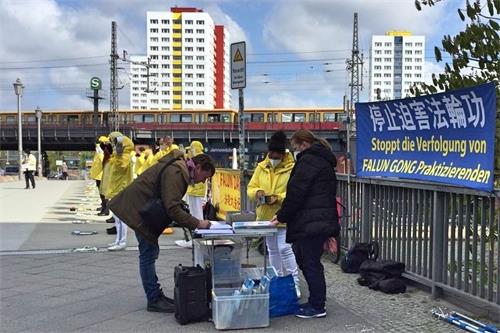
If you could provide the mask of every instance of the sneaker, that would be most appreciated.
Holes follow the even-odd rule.
[[[106,209],[102,211],[97,214],[99,216],[108,216],[109,214],[109,209]]]
[[[106,223],[114,223],[115,221],[116,220],[112,217],[110,218],[105,220]]]
[[[192,243],[191,239],[190,241],[181,240],[177,240],[176,242],[175,240],[175,244],[181,247],[186,248],[192,248]]]
[[[301,309],[305,308],[310,307],[310,305],[307,301],[306,303],[299,304],[299,309]]]
[[[122,251],[126,249],[126,244],[116,244],[107,248],[110,251]]]
[[[323,309],[315,309],[311,306],[309,306],[304,308],[300,308],[299,311],[296,315],[296,317],[305,319],[326,317],[326,311],[323,307]]]
[[[152,312],[173,313],[175,312],[175,306],[172,302],[171,304],[161,292],[160,294],[155,301],[148,301],[147,307],[147,311]]]
[[[106,230],[107,234],[112,235],[116,235],[117,233],[116,227],[110,227],[112,228],[107,228]]]
[[[112,243],[107,244],[107,246],[108,248],[113,246],[117,244],[117,243],[114,242]]]

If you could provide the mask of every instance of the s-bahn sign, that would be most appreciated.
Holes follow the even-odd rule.
[[[230,70],[231,76],[231,89],[240,89],[246,87],[246,43],[244,42],[232,43],[230,47],[231,51],[231,66]]]
[[[356,104],[357,138],[357,177],[394,177],[446,183],[486,191],[493,191],[493,184],[496,102],[494,82],[469,88],[418,97],[387,101]]]
[[[90,88],[93,90],[100,90],[102,87],[102,81],[97,77],[92,77],[90,80]]]

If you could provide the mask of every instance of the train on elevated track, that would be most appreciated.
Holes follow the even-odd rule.
[[[208,129],[216,130],[231,129],[238,125],[238,111],[233,109],[213,109],[209,110],[191,109],[181,110],[119,110],[118,114],[120,126],[138,129],[187,129],[194,130],[199,129],[203,130]],[[247,130],[257,130],[276,129],[292,130],[303,128],[314,130],[337,130],[343,127],[344,112],[342,108],[249,108],[244,111]],[[110,111],[104,111],[95,114],[92,110],[56,110],[54,111],[43,111],[41,123],[43,127],[94,127],[94,117],[98,126],[108,126],[110,119]],[[17,125],[17,112],[13,111],[0,112],[0,125],[7,127]],[[23,126],[36,126],[37,122],[35,111],[22,111]]]

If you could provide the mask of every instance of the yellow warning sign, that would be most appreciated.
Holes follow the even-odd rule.
[[[233,62],[238,62],[243,61],[243,58],[239,49],[237,49],[234,56]]]

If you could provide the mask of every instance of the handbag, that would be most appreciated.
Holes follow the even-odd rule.
[[[168,215],[164,206],[161,196],[161,177],[165,169],[179,159],[172,159],[166,163],[161,170],[159,174],[157,182],[158,186],[157,190],[158,196],[154,198],[149,199],[143,207],[138,212],[142,219],[144,224],[147,224],[152,236],[158,238],[167,227],[172,223],[172,219]],[[187,204],[183,203],[181,208],[189,214],[189,208]]]
[[[299,305],[295,287],[295,283],[292,274],[286,276],[280,277],[275,277],[271,280],[269,292],[270,293],[269,306],[270,318],[288,315],[297,313],[299,309]]]

